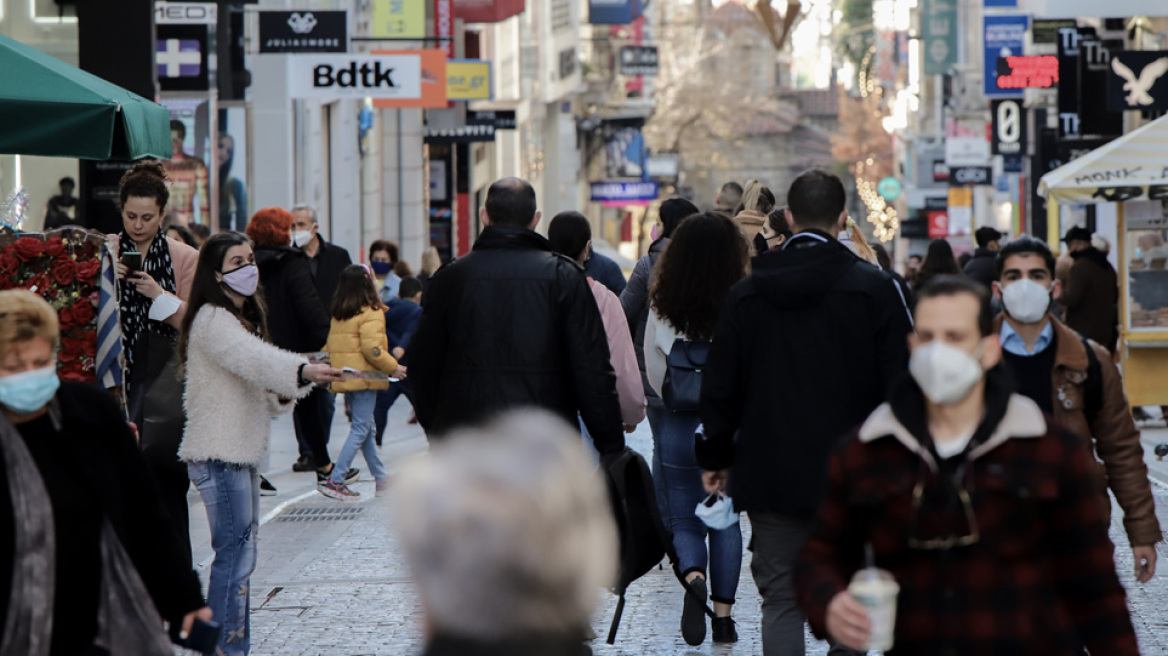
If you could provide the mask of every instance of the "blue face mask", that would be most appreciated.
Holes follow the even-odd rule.
[[[44,367],[9,376],[0,377],[0,404],[19,414],[28,414],[41,409],[51,401],[59,387],[59,381],[55,366]]]
[[[740,516],[735,512],[731,498],[720,494],[712,494],[695,508],[695,514],[705,525],[714,530],[724,530],[738,523]]]
[[[374,273],[379,276],[384,276],[391,271],[392,265],[388,262],[372,261],[370,264]]]

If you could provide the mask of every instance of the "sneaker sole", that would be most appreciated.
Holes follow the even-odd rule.
[[[260,490],[260,497],[271,497],[277,495],[277,491],[273,490],[270,491],[266,490]]]
[[[323,485],[318,486],[318,492],[327,497],[337,500],[349,502],[352,502],[360,500],[360,494],[350,495],[345,495],[329,488]]]
[[[346,476],[345,481],[344,481],[346,485],[358,482],[360,478],[360,471],[356,470],[350,469]],[[326,482],[330,479],[327,475],[322,478],[318,471],[318,485]],[[357,473],[351,473],[355,471]]]

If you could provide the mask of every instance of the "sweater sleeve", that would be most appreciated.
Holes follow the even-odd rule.
[[[593,285],[593,290],[598,302],[608,341],[611,360],[616,374],[617,392],[620,403],[623,424],[633,427],[644,419],[646,402],[640,373],[626,320],[618,299],[614,293],[601,285]]]
[[[301,387],[297,383],[300,366],[308,363],[303,357],[271,345],[246,329],[233,314],[222,308],[204,305],[195,321],[200,329],[192,328],[192,333],[197,335],[197,345],[204,354],[222,368],[259,387],[287,398],[303,398],[311,392],[312,385]]]
[[[620,300],[628,325],[633,327],[637,318],[646,307],[648,300],[649,256],[643,256],[637,263],[624,290],[620,294]]]
[[[658,316],[654,310],[650,309],[646,323],[643,348],[644,349],[647,378],[654,392],[661,396],[667,365],[666,359],[669,354],[660,346],[659,341],[663,340],[672,345],[672,339],[666,339],[672,331]]]
[[[616,392],[616,377],[612,365],[600,313],[585,276],[574,264],[565,263],[558,273],[558,304],[560,336],[566,366],[580,417],[591,436],[598,451],[603,455],[621,451],[625,446],[619,403]]]
[[[367,311],[362,314],[358,327],[362,354],[370,365],[387,374],[392,374],[398,369],[398,362],[389,354],[388,339],[386,334],[384,314],[380,311]]]

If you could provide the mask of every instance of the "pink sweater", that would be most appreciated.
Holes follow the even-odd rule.
[[[618,297],[601,283],[589,278],[589,283],[597,303],[606,332],[611,362],[616,374],[616,385],[620,404],[623,424],[633,426],[644,420],[646,402],[642,380],[625,315]]]

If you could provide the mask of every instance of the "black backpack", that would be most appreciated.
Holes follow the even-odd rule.
[[[664,526],[657,503],[656,493],[651,472],[644,458],[634,450],[626,448],[618,454],[604,458],[602,466],[608,489],[614,518],[618,529],[619,543],[620,575],[613,591],[619,598],[607,640],[608,645],[614,644],[623,613],[627,589],[635,581],[656,567],[667,557],[677,578],[688,594],[694,594],[684,580],[670,531]],[[714,617],[714,613],[706,604],[705,611],[710,618]]]
[[[680,337],[675,340],[672,348],[666,359],[667,367],[662,387],[662,399],[666,407],[673,412],[695,412],[699,411],[702,371],[706,365],[711,345],[709,340],[688,341]]]

